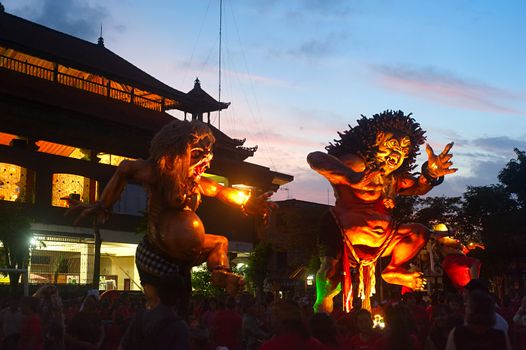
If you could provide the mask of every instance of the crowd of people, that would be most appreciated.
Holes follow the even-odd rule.
[[[139,294],[115,293],[111,296],[99,296],[98,291],[91,290],[82,298],[62,300],[56,286],[42,286],[32,297],[10,298],[4,301],[4,308],[0,311],[1,337],[0,350],[21,349],[66,349],[123,349],[254,350],[277,350],[281,349],[322,350],[356,349],[367,350],[402,349],[406,350],[505,349],[526,350],[526,297],[521,300],[519,293],[510,294],[498,302],[481,281],[474,280],[460,293],[441,294],[429,299],[418,293],[407,293],[398,300],[392,300],[373,305],[372,312],[357,307],[350,313],[334,312],[330,315],[312,312],[312,304],[305,299],[256,302],[253,296],[244,293],[237,297],[214,298],[192,297],[189,315],[178,315],[176,311],[179,300],[173,291],[181,287],[181,280],[168,277],[160,281],[158,304],[146,309],[144,298]]]

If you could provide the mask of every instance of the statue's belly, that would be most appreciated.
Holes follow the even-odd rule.
[[[193,211],[187,210],[166,209],[160,214],[157,227],[157,236],[158,242],[162,250],[174,259],[189,262],[195,260],[201,252],[203,248],[205,237],[205,232],[203,224],[199,217]]]
[[[371,247],[380,247],[386,238],[388,233],[391,228],[391,216],[371,210],[362,211],[356,210],[358,208],[354,208],[354,210],[336,210],[336,215],[343,231],[350,243],[354,245],[365,245]]]

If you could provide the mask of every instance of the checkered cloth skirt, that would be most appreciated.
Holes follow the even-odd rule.
[[[175,274],[181,272],[182,265],[169,260],[156,252],[148,241],[147,237],[145,236],[138,245],[136,252],[135,261],[139,272],[147,273],[157,277]]]

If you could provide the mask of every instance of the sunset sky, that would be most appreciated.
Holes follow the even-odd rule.
[[[437,151],[452,140],[455,166],[460,169],[429,195],[462,195],[467,185],[496,184],[498,172],[514,156],[513,147],[526,150],[526,23],[526,1],[422,1],[266,0],[223,0],[222,81],[221,100],[232,103],[229,109],[221,113],[221,130],[233,138],[246,138],[246,146],[259,146],[256,156],[248,160],[296,177],[294,181],[272,198],[278,200],[290,198],[327,203],[329,186],[327,181],[309,168],[305,160],[309,152],[320,150],[363,114],[367,116],[389,109],[409,111],[427,132],[428,141]],[[7,12],[93,42],[99,37],[101,23],[106,47],[156,78],[181,91],[190,91],[197,76],[204,89],[218,98],[219,0],[170,1],[108,0],[1,0]],[[213,115],[213,125],[218,126],[218,117]]]

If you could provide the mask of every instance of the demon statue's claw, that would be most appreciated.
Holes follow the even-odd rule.
[[[216,269],[212,271],[211,278],[213,284],[219,287],[225,288],[227,293],[232,296],[235,296],[239,291],[243,289],[245,282],[242,276],[231,272],[226,269]]]

